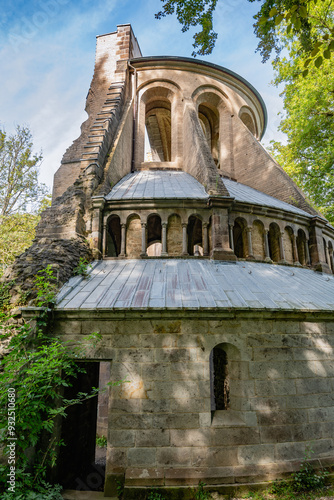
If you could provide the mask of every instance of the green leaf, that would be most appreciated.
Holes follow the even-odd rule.
[[[284,15],[280,14],[275,18],[275,24],[276,26],[280,24],[284,18]]]
[[[269,17],[273,17],[277,15],[278,13],[277,9],[274,7],[270,10],[269,15]]]
[[[306,69],[302,72],[302,76],[305,77],[308,75],[309,71],[310,70]]]
[[[288,24],[287,28],[286,32],[287,30],[287,34],[289,34],[290,33],[292,28],[292,24],[290,24],[292,23]]]
[[[314,63],[317,68],[318,68],[322,65],[323,61],[323,57],[321,56],[319,56],[315,61]]]
[[[302,5],[302,6],[299,7],[299,13],[301,17],[306,18],[307,18],[307,14],[308,15],[306,7]]]
[[[310,54],[312,58],[313,57],[319,52],[319,48],[317,47],[315,47],[311,52]]]
[[[331,51],[327,49],[323,51],[323,55],[325,59],[330,59],[331,55]]]
[[[304,67],[307,68],[312,60],[313,59],[307,59],[304,63]]]

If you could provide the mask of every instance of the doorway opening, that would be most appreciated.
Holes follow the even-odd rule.
[[[83,491],[104,491],[108,418],[108,389],[102,391],[110,379],[110,362],[85,361],[80,363],[80,367],[84,370],[71,380],[72,387],[65,387],[64,396],[67,399],[75,398],[79,392],[91,394],[92,389],[99,387],[100,391],[97,395],[67,409],[67,417],[62,419],[60,437],[66,445],[60,447],[57,472],[57,479],[64,489]]]

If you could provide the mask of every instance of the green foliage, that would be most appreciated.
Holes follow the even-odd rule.
[[[212,499],[212,496],[210,492],[206,490],[204,490],[205,483],[201,482],[199,482],[198,486],[194,493],[194,500],[208,500]]]
[[[159,11],[155,16],[158,20],[175,12],[178,20],[182,26],[182,32],[188,31],[191,26],[198,26],[202,29],[194,35],[194,41],[193,46],[195,50],[192,52],[192,56],[196,57],[196,55],[206,55],[211,53],[214,47],[217,38],[217,34],[213,29],[213,14],[217,4],[218,0],[186,0],[182,1],[176,0],[162,0],[163,4],[163,10]]]
[[[325,484],[328,473],[326,470],[315,471],[314,467],[308,462],[312,458],[313,450],[310,448],[306,448],[305,455],[300,467],[300,470],[293,475],[293,487],[295,491],[307,491],[319,488],[323,488]]]
[[[92,266],[88,261],[88,260],[81,257],[80,257],[78,265],[74,268],[73,273],[75,275],[80,275],[86,278],[88,275],[88,269],[92,267]]]
[[[301,57],[300,50],[300,44],[290,37],[281,39],[289,53],[289,59],[285,57],[274,62],[274,66],[276,73],[274,84],[286,84],[283,93],[285,113],[279,128],[287,137],[287,143],[272,142],[271,152],[286,171],[305,192],[311,201],[325,216],[330,222],[334,223],[334,175],[333,171],[334,153],[334,94],[332,90],[334,85],[334,60],[325,60],[320,68],[310,67],[307,75],[303,76],[305,58]]]
[[[121,480],[116,479],[116,486],[118,500],[119,498],[120,500],[123,496],[124,490],[124,482],[120,481]]]
[[[0,314],[4,312],[9,307],[11,294],[10,296],[10,292],[11,288],[14,284],[14,280],[9,282],[0,282]]]
[[[69,407],[81,403],[91,397],[96,397],[99,389],[94,389],[90,394],[80,393],[73,399],[69,400],[62,397],[62,388],[67,387],[82,369],[75,359],[79,348],[75,346],[72,350],[64,343],[51,337],[46,333],[48,328],[48,307],[53,304],[56,290],[56,280],[52,269],[49,265],[45,270],[41,271],[35,279],[35,284],[37,291],[37,305],[43,308],[41,315],[36,318],[36,328],[27,324],[19,325],[11,323],[9,314],[3,309],[0,315],[0,340],[9,339],[8,352],[0,362],[0,447],[4,446],[5,452],[9,452],[10,438],[15,438],[15,447],[16,463],[21,467],[16,469],[16,489],[13,495],[9,492],[5,498],[46,500],[60,498],[59,487],[55,488],[47,485],[45,479],[47,468],[55,466],[58,447],[64,445],[53,433],[55,422],[58,417],[66,417],[66,412]],[[15,394],[15,422],[9,419],[8,389]],[[5,489],[8,469],[3,467],[0,470],[0,491]],[[97,342],[98,334],[93,337]]]
[[[160,493],[158,489],[151,489],[147,497],[147,500],[165,500],[165,497]]]
[[[96,445],[101,448],[108,446],[107,445],[107,438],[105,436],[101,436],[96,438]]]
[[[0,225],[2,218],[17,213],[21,213],[25,212],[44,197],[47,192],[47,186],[38,183],[38,173],[42,155],[33,153],[32,135],[28,127],[23,127],[17,126],[15,134],[8,136],[4,130],[0,130]]]

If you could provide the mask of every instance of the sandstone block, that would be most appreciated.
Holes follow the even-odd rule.
[[[159,429],[139,430],[136,431],[136,447],[153,447],[168,446],[170,441],[169,429],[164,428]]]
[[[164,470],[157,468],[127,468],[125,476],[125,486],[162,486],[164,483]]]
[[[275,462],[275,446],[271,444],[260,444],[262,445],[239,446],[238,449],[238,462],[240,465],[257,464],[266,464]]]
[[[193,466],[198,467],[222,467],[226,466],[237,465],[237,447],[231,447],[223,446],[221,447],[209,447],[211,448],[203,447],[199,448],[195,447],[192,454],[192,462]]]
[[[165,447],[167,448],[162,447],[157,449],[157,464],[161,466],[169,466],[174,467],[178,465],[186,466],[190,466],[192,459],[192,448],[177,448]]]
[[[199,417],[198,413],[194,414],[190,413],[173,413],[175,414],[170,414],[154,415],[153,417],[152,424],[153,428],[157,428],[166,429],[170,428],[173,429],[186,429],[199,428]]]
[[[196,447],[200,446],[209,447],[211,440],[211,429],[195,429],[177,430],[171,429],[170,434],[171,442],[171,446],[180,447]]]
[[[294,381],[288,380],[255,380],[255,391],[257,396],[272,396],[289,395],[296,394],[296,389]]]
[[[332,391],[330,379],[318,378],[308,378],[304,379],[299,379],[295,380],[296,388],[298,394],[308,394],[329,393]]]
[[[108,433],[108,442],[109,442],[111,446],[118,447],[131,447],[135,445],[135,431],[129,430],[117,430],[111,429]]]
[[[128,450],[128,465],[135,467],[141,466],[154,467],[156,462],[156,448],[133,448]]]

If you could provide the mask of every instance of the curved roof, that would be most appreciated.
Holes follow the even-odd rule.
[[[143,170],[128,174],[116,184],[105,198],[108,201],[143,199],[206,199],[210,197],[203,186],[195,178],[183,171],[167,170]],[[232,198],[239,202],[254,204],[286,211],[311,218],[314,216],[294,206],[268,195],[248,186],[226,178],[221,179]]]
[[[332,311],[334,307],[334,276],[325,275],[308,269],[251,262],[225,262],[195,259],[163,259],[123,260],[96,261],[87,279],[80,276],[73,277],[65,284],[58,295],[56,308],[60,310],[87,309],[103,310],[110,309],[146,309],[150,308],[167,309],[203,309],[207,308],[232,309],[303,310],[315,310]]]
[[[194,177],[182,171],[165,170],[145,170],[128,174],[116,184],[105,198],[106,200],[143,199],[171,198],[182,199],[205,199],[209,197],[204,188]]]
[[[245,202],[265,206],[271,207],[282,210],[294,213],[312,218],[313,216],[305,211],[271,196],[263,193],[262,192],[250,187],[232,180],[226,178],[222,178],[223,182],[231,196],[235,198],[235,200],[241,202]]]
[[[267,126],[268,116],[266,106],[261,96],[257,90],[245,79],[241,76],[229,69],[211,62],[201,60],[192,58],[175,56],[147,56],[149,57],[132,58],[130,61],[131,64],[142,63],[147,63],[166,62],[171,61],[169,62],[185,63],[194,65],[203,66],[225,73],[233,77],[243,83],[247,88],[251,90],[258,100],[261,106],[263,113],[263,129],[261,133],[261,139],[265,132]]]

